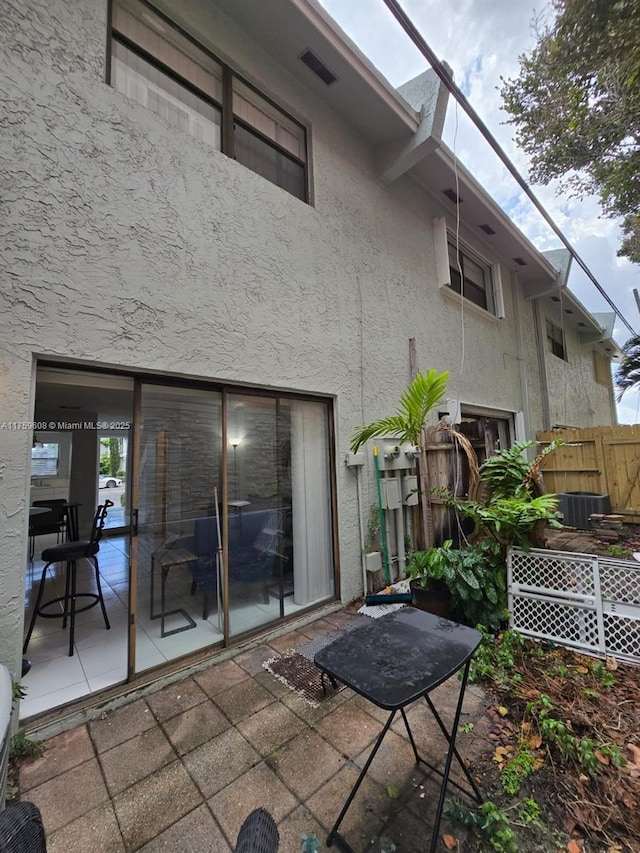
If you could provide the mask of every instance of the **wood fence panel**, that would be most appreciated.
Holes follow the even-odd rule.
[[[564,492],[581,491],[599,494],[609,494],[613,513],[623,514],[627,522],[640,522],[640,425],[621,425],[614,427],[598,427],[579,429],[544,430],[537,433],[537,440],[544,444],[554,440],[561,440],[566,443],[544,459],[542,464],[545,486],[549,492]]]

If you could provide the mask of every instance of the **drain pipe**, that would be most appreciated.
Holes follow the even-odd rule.
[[[378,447],[374,445],[373,450],[377,489],[379,516],[381,543],[383,548],[384,574],[386,584],[390,584],[390,567],[389,554],[387,542],[386,525],[383,507],[380,470],[378,455]]]
[[[357,502],[360,538],[361,554],[361,563],[363,579],[363,594],[365,597],[368,593],[368,577],[366,568],[365,549],[365,538],[363,517],[362,510],[362,498],[361,475],[360,467],[356,467]]]
[[[396,540],[398,575],[398,579],[405,578],[406,560],[404,528],[404,510],[401,497],[402,492],[401,487],[401,475],[398,471],[395,476],[399,480],[398,487],[398,492],[400,496],[400,505],[395,511]]]

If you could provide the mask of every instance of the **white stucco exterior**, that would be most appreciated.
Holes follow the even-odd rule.
[[[540,338],[533,309],[507,259],[462,222],[460,235],[467,245],[501,269],[505,316],[501,320],[466,306],[440,289],[436,274],[433,219],[452,212],[407,173],[388,184],[379,179],[378,148],[307,86],[305,74],[296,77],[210,3],[205,14],[196,2],[180,3],[179,23],[307,125],[310,141],[312,204],[305,204],[233,160],[181,133],[105,84],[107,0],[5,0],[0,15],[0,60],[2,196],[0,274],[0,422],[21,424],[32,421],[36,359],[318,394],[334,400],[341,599],[346,602],[363,592],[355,476],[341,464],[355,426],[390,413],[410,377],[409,339],[416,339],[420,369],[451,370],[448,397],[508,414],[523,411],[532,433],[545,425],[541,365],[547,365],[551,422],[587,425],[611,422],[610,392],[593,382],[592,354],[572,333],[567,335],[569,362],[539,356]],[[0,436],[0,660],[16,671],[22,630],[31,431],[5,428]]]

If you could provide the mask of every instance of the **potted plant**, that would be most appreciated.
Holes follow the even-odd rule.
[[[490,539],[458,549],[452,547],[452,540],[446,540],[442,546],[414,553],[407,569],[409,575],[413,606],[447,618],[451,618],[473,627],[479,624],[490,630],[497,630],[506,617],[506,580],[501,548]]]
[[[407,573],[410,579],[410,589],[412,593],[412,604],[419,609],[448,618],[451,614],[451,606],[450,595],[446,579],[451,572],[450,565],[450,557],[452,545],[452,540],[446,540],[441,547],[434,547],[425,551],[413,551],[406,568]]]

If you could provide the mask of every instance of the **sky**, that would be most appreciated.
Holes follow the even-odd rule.
[[[518,76],[518,56],[529,51],[535,43],[534,20],[552,20],[551,4],[538,0],[401,0],[403,9],[437,57],[453,69],[455,81],[522,175],[528,177],[528,159],[514,144],[514,128],[507,124],[508,115],[501,109],[500,79]],[[575,199],[558,194],[556,185],[546,186],[532,185],[533,191],[634,330],[640,333],[640,316],[632,289],[640,287],[640,266],[616,256],[620,241],[620,227],[617,221],[602,217],[597,197]],[[463,110],[450,97],[444,136],[444,141],[540,251],[562,247],[561,243],[520,189]],[[395,87],[423,72],[429,65],[381,0],[318,0],[365,55]],[[568,287],[590,312],[608,312],[612,309],[578,265],[573,263]],[[627,392],[618,407],[619,423],[640,423],[640,393]],[[620,346],[631,336],[626,326],[617,318],[613,337]]]

